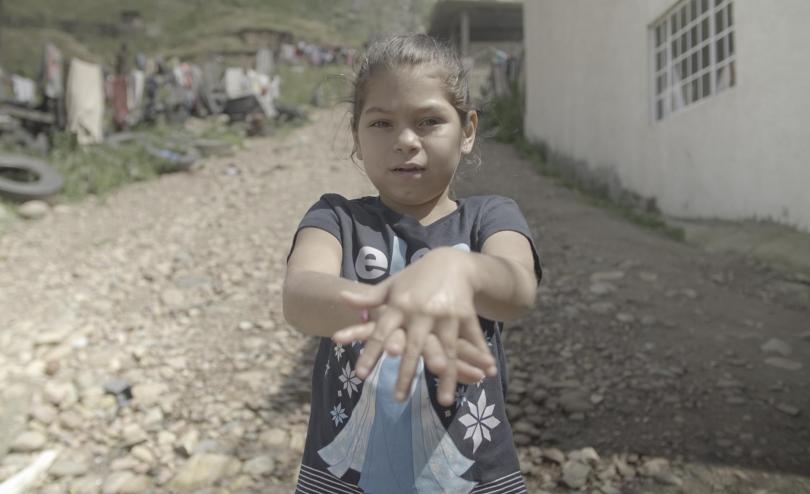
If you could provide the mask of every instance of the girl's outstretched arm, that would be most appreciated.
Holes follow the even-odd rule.
[[[288,261],[287,270],[283,288],[283,308],[285,319],[299,331],[314,336],[331,337],[337,330],[360,322],[360,311],[347,307],[339,295],[342,291],[364,295],[371,286],[354,282],[340,277],[340,269],[342,250],[339,241],[331,234],[316,228],[303,228],[298,232],[294,248]]]

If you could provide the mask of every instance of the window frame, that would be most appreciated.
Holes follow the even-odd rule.
[[[734,0],[677,0],[675,4],[648,26],[648,32],[651,115],[653,122],[662,121],[689,108],[738,85]],[[718,20],[722,27],[718,32]],[[721,86],[721,78],[727,82]]]

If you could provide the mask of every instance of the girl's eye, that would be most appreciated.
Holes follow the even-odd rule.
[[[369,127],[380,128],[386,128],[390,126],[389,122],[383,121],[373,121],[369,126]]]
[[[433,126],[441,124],[442,122],[440,119],[431,117],[432,118],[427,118],[423,120],[422,120],[421,124],[424,126]]]

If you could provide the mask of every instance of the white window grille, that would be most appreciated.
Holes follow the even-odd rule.
[[[653,74],[653,112],[655,120],[660,120],[695,103],[736,85],[736,58],[735,49],[733,0],[682,0],[651,26],[650,33]]]

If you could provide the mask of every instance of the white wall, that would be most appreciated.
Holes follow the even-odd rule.
[[[769,218],[810,231],[810,27],[810,0],[734,0],[737,85],[659,121],[653,119],[651,107],[651,66],[648,27],[675,4],[677,0],[533,0],[524,3],[527,90],[526,133],[529,140],[542,140],[555,152],[586,163],[593,169],[604,167],[613,168],[625,187],[647,197],[655,197],[660,208],[667,214],[686,217],[747,218]]]

